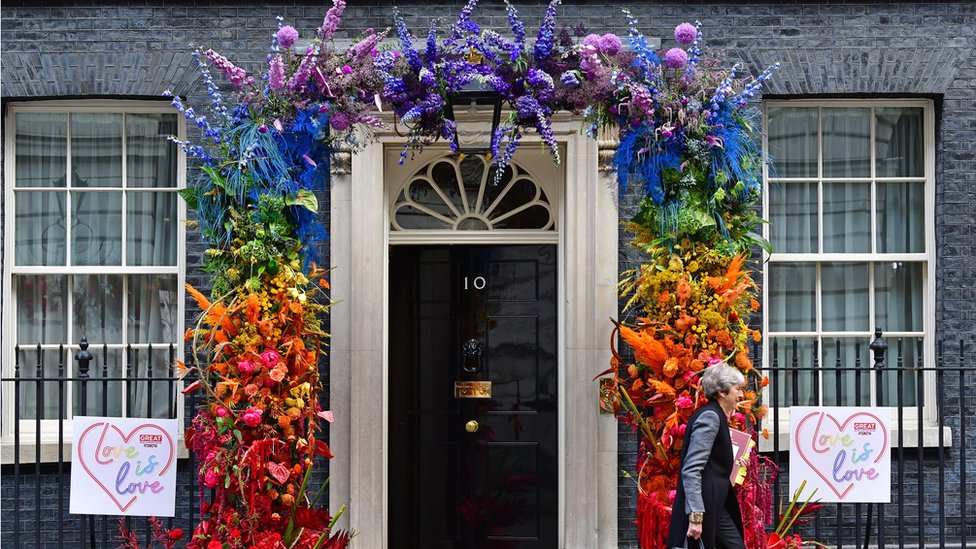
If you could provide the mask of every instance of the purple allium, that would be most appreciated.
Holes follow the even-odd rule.
[[[338,131],[345,131],[352,125],[352,121],[350,120],[349,115],[341,111],[338,111],[330,117],[329,121],[332,128]]]
[[[676,69],[684,67],[688,61],[688,56],[686,51],[680,48],[670,48],[665,55],[665,64],[671,68]]]
[[[616,56],[622,49],[622,43],[619,37],[611,33],[609,33],[602,36],[599,40],[598,46],[601,52],[609,56]]]
[[[271,60],[269,64],[268,75],[268,83],[270,88],[275,91],[282,89],[285,84],[285,73],[282,59],[280,55],[275,55]]]
[[[698,33],[697,28],[691,24],[686,22],[679,25],[675,28],[674,35],[677,42],[682,45],[691,45],[695,40]]]
[[[601,36],[596,34],[589,34],[583,39],[582,46],[591,46],[595,48],[598,48],[601,38]]]
[[[573,71],[566,71],[561,75],[560,80],[563,85],[574,88],[579,86],[580,82],[575,72]]]
[[[297,41],[299,34],[295,28],[291,26],[283,26],[278,30],[277,35],[278,44],[284,48],[291,48]]]

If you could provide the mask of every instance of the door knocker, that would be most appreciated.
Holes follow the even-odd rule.
[[[473,338],[462,344],[462,367],[466,373],[476,373],[482,370],[483,366],[483,358],[485,347],[483,343]]]

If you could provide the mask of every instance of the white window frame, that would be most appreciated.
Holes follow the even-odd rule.
[[[772,338],[811,338],[856,337],[863,341],[865,351],[874,337],[874,296],[869,294],[869,321],[873,325],[866,331],[834,332],[822,331],[820,265],[833,262],[875,263],[897,261],[923,262],[923,329],[919,332],[884,332],[883,337],[890,342],[899,337],[923,337],[922,361],[925,367],[935,366],[935,271],[936,265],[935,226],[935,115],[934,102],[929,100],[869,99],[796,99],[796,100],[765,100],[762,107],[763,151],[768,154],[768,112],[770,108],[836,108],[851,107],[872,109],[870,133],[871,176],[866,178],[823,178],[823,159],[822,116],[818,116],[817,177],[789,178],[771,178],[768,165],[764,165],[763,180],[766,188],[778,182],[803,181],[816,181],[819,187],[818,201],[823,202],[823,183],[835,181],[871,183],[871,250],[877,249],[875,183],[890,181],[909,181],[924,182],[925,251],[921,253],[812,253],[764,253],[764,258],[769,264],[806,262],[816,264],[816,326],[813,332],[769,331],[769,314],[763,314],[764,343],[762,350],[763,364],[771,365]],[[924,176],[916,178],[893,178],[875,177],[876,138],[874,108],[910,107],[923,109]],[[903,423],[906,448],[916,446],[921,435],[925,447],[938,445],[936,378],[933,372],[925,372],[923,380],[923,425],[919,426],[917,406],[903,406]],[[790,406],[781,406],[778,411],[779,451],[789,451]],[[897,347],[891,343],[885,357],[885,366],[894,370]],[[773,434],[773,403],[769,396],[770,412],[762,423]],[[895,425],[897,408],[892,406],[893,446],[899,443]],[[760,438],[760,451],[772,451],[773,440]],[[823,239],[823,210],[818,208],[818,238]],[[768,218],[769,194],[764,192],[763,213]],[[762,310],[768,311],[768,293],[764,291],[762,297]],[[768,269],[763,269],[762,288],[768,288]],[[819,395],[825,395],[823,377],[818,375]],[[951,431],[944,429],[945,446],[951,445]],[[818,343],[818,362],[822,368],[823,345]],[[868,268],[869,280],[873,289],[874,269]],[[874,375],[868,375],[863,379],[873,387]],[[770,238],[770,227],[764,226],[764,237]],[[860,365],[870,372],[872,363]]]
[[[3,202],[6,206],[3,225],[4,250],[2,281],[3,299],[1,325],[3,332],[0,360],[4,379],[13,377],[17,337],[15,315],[17,309],[13,289],[13,278],[19,275],[75,275],[96,274],[133,275],[177,275],[177,327],[175,336],[176,358],[182,358],[184,348],[182,334],[185,321],[185,292],[183,286],[185,280],[186,208],[183,200],[177,199],[177,257],[175,266],[15,266],[15,237],[16,213],[13,207],[16,165],[16,115],[23,113],[149,113],[175,114],[177,122],[177,139],[186,140],[186,124],[184,119],[165,101],[100,100],[59,100],[10,103],[4,117],[5,153]],[[21,442],[21,463],[56,461],[58,457],[58,419],[41,419],[41,449],[34,449],[37,421],[21,419],[19,427]],[[77,363],[73,358],[82,334],[73,334],[72,312],[69,306],[66,320],[68,335],[65,344],[65,376],[76,376]],[[3,464],[12,463],[14,422],[5,420],[0,437]],[[64,427],[65,446],[71,445],[72,383],[66,383],[66,420]],[[14,383],[4,382],[2,415],[7,418],[14,418],[13,399]],[[187,165],[186,154],[178,150],[175,191],[186,187]],[[123,329],[123,343],[108,345],[109,349],[125,349],[130,343],[134,350],[145,350],[149,344],[128,342],[128,329]],[[96,358],[92,363],[90,373],[97,381],[99,375],[102,344],[88,348]],[[122,259],[125,263],[126,229],[127,216],[122,214]],[[34,375],[34,365],[21,365],[21,377]],[[122,208],[124,213],[127,185],[119,189],[123,194]],[[122,159],[126,158],[126,142],[123,130]],[[127,311],[127,297],[123,291],[122,312]],[[154,352],[168,353],[168,347],[153,347]],[[178,417],[183,418],[181,399],[177,404]],[[42,345],[42,349],[58,349],[58,344]],[[122,177],[125,182],[127,164],[123,159]],[[70,169],[70,140],[69,139],[68,165]]]

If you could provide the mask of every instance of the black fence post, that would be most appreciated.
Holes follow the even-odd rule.
[[[874,363],[873,368],[876,374],[875,399],[875,405],[880,406],[883,394],[882,387],[882,372],[884,368],[884,358],[888,345],[882,334],[880,327],[876,327],[874,338],[869,347],[873,354]],[[867,516],[865,530],[865,538],[863,548],[867,549],[870,539],[873,505],[868,503]],[[883,508],[882,504],[878,504],[879,525],[878,529],[879,547],[884,547],[882,523],[883,523]]]
[[[74,355],[74,359],[78,362],[78,376],[80,387],[80,402],[79,407],[83,416],[88,414],[88,405],[87,398],[88,394],[87,383],[90,377],[89,372],[90,364],[94,357],[88,350],[89,344],[87,337],[82,336],[79,345],[80,350]],[[87,527],[90,540],[91,549],[96,549],[94,516],[88,515]],[[85,539],[86,522],[83,517],[81,520],[81,540]]]

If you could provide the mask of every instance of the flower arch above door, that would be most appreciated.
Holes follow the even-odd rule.
[[[494,170],[489,159],[479,155],[462,155],[444,154],[428,162],[391,191],[390,228],[391,234],[421,231],[547,231],[554,236],[556,229],[556,203],[553,194],[531,169],[517,161],[509,165],[498,183],[494,183]]]

